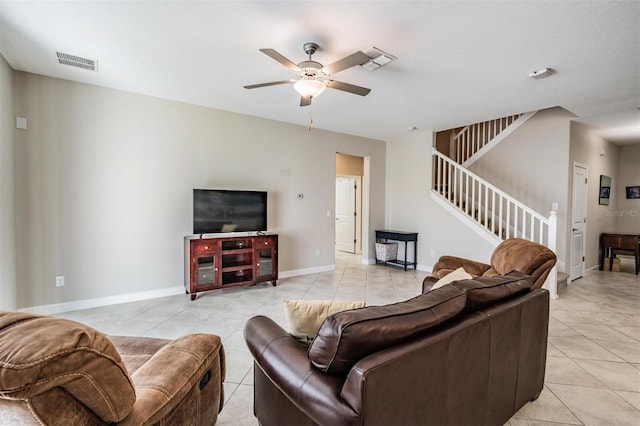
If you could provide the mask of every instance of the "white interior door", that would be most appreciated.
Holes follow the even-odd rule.
[[[573,170],[572,207],[572,218],[570,270],[569,280],[572,281],[583,276],[585,267],[585,242],[586,220],[587,175],[587,169],[584,165],[574,164]]]
[[[335,209],[336,213],[335,234],[335,239],[336,249],[342,251],[352,253],[356,253],[356,179],[349,177],[336,177],[336,204]]]

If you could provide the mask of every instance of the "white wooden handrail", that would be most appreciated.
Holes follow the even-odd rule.
[[[461,164],[465,163],[484,148],[497,141],[499,135],[506,136],[506,131],[511,128],[515,127],[528,119],[534,113],[528,113],[524,114],[517,114],[473,124],[466,126],[458,132],[451,135],[451,158]]]
[[[468,170],[447,156],[439,152],[433,146],[432,150],[433,160],[432,192],[455,208],[499,240],[516,237],[525,239],[539,243],[548,247],[555,252],[556,248],[557,219],[556,211],[551,211],[549,217],[544,216]],[[556,268],[549,275],[547,283],[552,298],[557,298]]]
[[[528,239],[548,246],[547,230],[549,219],[525,205],[508,194],[458,164],[445,155],[433,148],[434,164],[434,190],[445,199],[456,205],[457,208],[471,216],[475,216],[475,220],[493,233],[498,232],[506,238],[516,237]]]

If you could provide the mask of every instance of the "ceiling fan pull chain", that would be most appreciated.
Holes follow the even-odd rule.
[[[310,102],[309,109],[309,115],[308,132],[310,132],[311,131],[313,122],[312,113],[312,105]]]

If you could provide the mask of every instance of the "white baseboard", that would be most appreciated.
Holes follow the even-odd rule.
[[[298,276],[311,274],[316,273],[327,272],[335,270],[335,264],[331,265],[328,265],[316,267],[300,269],[296,270],[284,271],[278,273],[279,278],[288,278]]]
[[[429,272],[429,274],[432,270],[432,266],[427,266],[419,264],[418,264],[416,268],[417,271],[422,271]],[[376,263],[376,259],[366,259],[362,258],[362,264],[367,265],[377,264]],[[407,270],[413,270],[413,268],[412,268]]]
[[[432,271],[433,265],[429,266],[418,264],[416,269],[419,271],[421,271],[431,273]]]
[[[89,299],[45,305],[31,307],[19,309],[19,311],[42,315],[52,315],[66,312],[124,303],[177,295],[185,295],[185,290],[183,286],[182,286],[139,292]],[[279,278],[287,278],[318,273],[335,271],[335,264],[316,267],[285,271],[279,272]],[[427,271],[430,272],[432,268],[420,265],[419,264],[417,270]],[[375,259],[363,259],[362,264],[375,264]]]
[[[20,309],[19,311],[43,315],[50,315],[65,312],[99,307],[104,306],[137,301],[157,298],[181,294],[185,294],[185,290],[183,286],[174,287],[112,296],[68,302],[38,306]]]
[[[163,297],[177,295],[185,294],[185,290],[183,286],[174,287],[112,296],[53,304],[37,306],[19,309],[19,311],[42,315],[52,315],[70,311],[94,308],[122,303],[132,302]],[[336,270],[334,265],[326,265],[324,266],[287,271],[279,272],[279,278],[286,278]]]

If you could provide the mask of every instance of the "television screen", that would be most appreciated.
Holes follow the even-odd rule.
[[[267,191],[261,191],[221,190],[193,189],[193,234],[262,231],[267,231]]]

